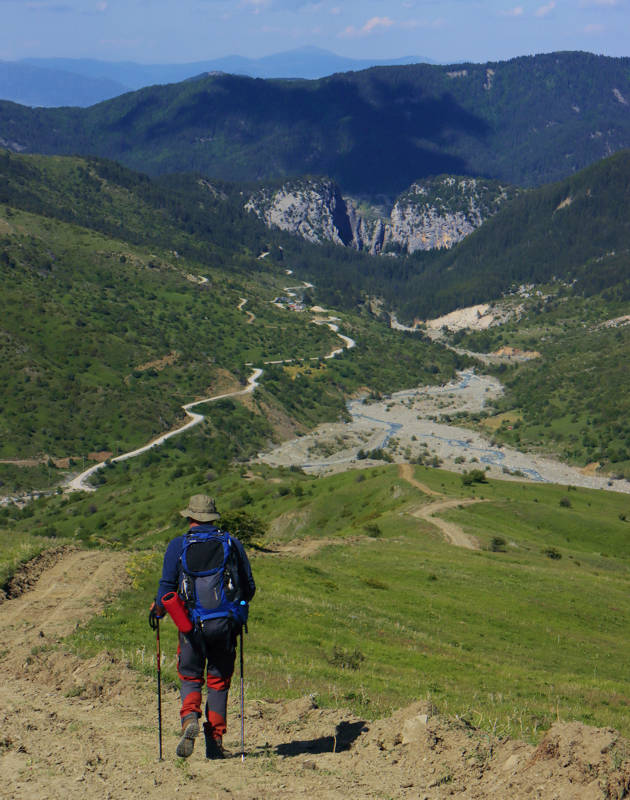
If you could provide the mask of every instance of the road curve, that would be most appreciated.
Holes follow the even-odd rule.
[[[162,444],[171,437],[179,435],[197,425],[204,419],[204,415],[190,411],[191,409],[199,405],[253,392],[258,385],[258,380],[262,374],[262,369],[256,367],[248,379],[247,386],[243,389],[206,398],[183,405],[182,408],[190,418],[185,424],[178,428],[160,435],[145,445],[111,459],[112,463],[126,460],[137,456],[149,450]],[[96,491],[87,482],[98,470],[103,468],[107,462],[102,462],[91,467],[81,473],[66,484],[66,491]]]
[[[147,451],[164,443],[167,439],[181,434],[197,425],[204,419],[204,415],[190,410],[199,405],[245,394],[252,393],[258,385],[258,380],[264,372],[261,368],[255,368],[248,379],[247,385],[244,389],[206,398],[183,405],[182,408],[190,419],[180,427],[165,433],[152,440],[146,445],[113,458],[108,462],[102,462],[92,466],[69,481],[64,487],[66,491],[95,491],[96,489],[88,484],[88,480],[99,470],[105,467],[107,463],[114,463],[122,461],[138,456]],[[338,333],[338,326],[329,320],[323,323],[333,330],[342,341],[344,346],[329,353],[324,359],[331,359],[342,353],[344,349],[350,349],[356,346],[356,342],[349,337]],[[242,311],[247,299],[242,298],[237,308]],[[267,363],[287,363],[280,360],[280,362],[264,362]]]

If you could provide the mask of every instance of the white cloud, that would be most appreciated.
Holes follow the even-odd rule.
[[[501,16],[512,17],[519,17],[524,14],[524,10],[522,6],[517,6],[510,9],[507,9],[500,12]]]
[[[96,3],[96,10],[100,12],[104,12],[107,10],[108,6],[108,2],[105,0],[100,0],[100,1]]]
[[[583,27],[583,32],[587,34],[595,34],[602,33],[606,28],[601,24],[590,24]]]
[[[548,15],[552,12],[556,5],[555,0],[551,0],[548,4],[541,6],[536,10],[535,15],[538,17],[544,17]]]
[[[355,38],[367,36],[377,31],[387,29],[391,27],[395,24],[391,18],[387,17],[373,17],[367,20],[361,28],[357,28],[353,25],[346,27],[338,36],[342,38]]]
[[[330,14],[336,16],[341,14],[341,8],[339,7],[334,7],[330,9]]]
[[[380,28],[388,28],[394,25],[394,22],[388,17],[373,17],[365,23],[361,30],[366,33],[371,33],[371,32]]]
[[[612,7],[619,6],[620,4],[619,0],[581,0],[580,5],[582,7],[596,6],[603,7]]]

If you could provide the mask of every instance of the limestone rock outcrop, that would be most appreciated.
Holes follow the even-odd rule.
[[[339,187],[331,180],[323,178],[304,178],[288,181],[276,188],[264,187],[250,196],[245,205],[247,210],[259,216],[270,227],[275,227],[295,233],[312,242],[330,241],[374,254],[393,253],[412,253],[416,251],[451,247],[477,228],[518,192],[515,188],[484,179],[444,175],[415,182],[385,210],[362,200],[342,196]]]

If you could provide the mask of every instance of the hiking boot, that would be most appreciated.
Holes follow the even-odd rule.
[[[182,719],[182,736],[176,748],[176,755],[181,758],[187,758],[192,754],[194,747],[194,740],[199,734],[199,724],[197,714],[190,714]]]
[[[207,722],[204,725],[204,731],[206,747],[206,759],[210,760],[221,759],[225,759],[227,754],[222,745],[222,737],[215,737],[213,734],[213,726]]]

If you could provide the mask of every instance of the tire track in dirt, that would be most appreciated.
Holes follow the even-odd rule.
[[[126,583],[125,563],[128,557],[124,554],[99,551],[71,550],[61,554],[57,561],[42,572],[32,588],[28,589],[18,597],[4,602],[0,607],[0,641],[8,652],[2,660],[3,665],[18,664],[27,652],[36,647],[42,647],[58,641],[72,632],[74,628],[97,613],[111,597],[116,595]]]
[[[447,510],[483,502],[478,499],[463,498],[463,499],[452,498],[448,499],[435,500],[410,512],[412,516],[429,522],[437,527],[442,533],[446,541],[456,546],[472,550],[480,550],[480,544],[476,537],[466,534],[457,524],[441,519],[435,515]],[[445,496],[438,492],[416,480],[414,476],[413,466],[409,464],[399,464],[399,476],[411,485],[429,495],[437,498]]]
[[[399,477],[406,481],[406,482],[430,496],[443,497],[442,493],[434,490],[426,484],[420,482],[415,478],[413,465],[408,463],[400,463],[398,466]]]

